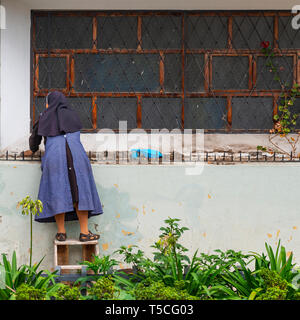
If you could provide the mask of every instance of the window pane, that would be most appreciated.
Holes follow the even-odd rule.
[[[267,17],[263,16],[255,17],[251,17],[246,15],[244,16],[233,17],[233,47],[236,49],[244,48],[242,49],[259,49],[262,41],[269,41],[271,46],[273,45],[273,17]]]
[[[169,15],[151,15],[147,16],[142,16],[142,48],[145,49],[177,48],[181,48],[181,17]]]
[[[168,129],[181,128],[181,98],[142,98],[142,128],[147,129],[161,129],[165,128]]]
[[[134,92],[141,91],[143,92],[154,91],[158,92],[160,88],[159,83],[159,56],[155,54],[103,54],[99,55],[95,54],[75,54],[75,90],[79,92],[92,92],[96,91],[103,92],[109,91],[118,92]]]
[[[137,16],[105,16],[101,17],[98,17],[98,31],[97,36],[98,44],[98,48],[110,49],[119,48],[137,48],[138,44],[137,37]]]
[[[127,121],[127,128],[132,129],[137,127],[136,113],[137,113],[137,98],[120,98],[97,98],[97,128],[104,128],[119,129],[119,121]]]
[[[213,89],[217,90],[236,89],[248,89],[248,72],[249,64],[247,56],[235,56],[231,57],[225,56],[213,56],[212,61],[212,83]]]
[[[279,42],[279,48],[300,48],[300,29],[294,29],[292,25],[292,23],[293,17],[287,17],[279,16],[278,31],[279,35],[279,39],[278,44]],[[294,17],[296,24],[299,24],[299,19],[295,18]]]
[[[223,98],[187,98],[184,111],[184,127],[188,129],[223,129],[226,127],[227,117],[226,104],[227,106],[227,100]]]
[[[191,92],[203,92],[204,90],[204,82],[205,84],[204,75],[204,55],[202,54],[188,54],[186,55],[185,76],[185,83],[186,91]]]
[[[36,47],[40,49],[69,49],[88,48],[92,48],[93,41],[92,40],[92,17],[82,16],[56,16],[50,14],[49,17],[45,16],[37,17],[37,26]]]
[[[227,40],[228,36],[227,29],[227,17],[215,16],[204,16],[187,16],[186,23],[185,41],[185,45],[187,49],[195,49],[199,48],[210,49],[219,49],[227,47]]]
[[[273,126],[273,97],[251,97],[241,98],[232,98],[232,129],[271,129]]]
[[[281,89],[282,85],[286,84],[287,87],[291,87],[293,82],[293,57],[289,56],[290,57],[273,57],[272,59],[264,57],[257,57],[257,76],[256,87],[259,89],[263,89],[267,90],[274,89]],[[275,67],[277,71],[273,72],[271,67],[266,65],[271,64]]]
[[[49,88],[58,89],[66,88],[67,71],[66,62],[66,58],[62,57],[39,57],[39,79],[38,84],[40,89],[51,89]]]
[[[70,108],[77,112],[81,120],[83,127],[83,129],[90,129],[93,127],[92,122],[92,102],[91,98],[68,97],[68,100]]]
[[[182,63],[181,58],[183,57],[179,54],[165,54],[164,63],[164,88],[166,92],[180,92],[182,89],[181,83],[182,79]]]

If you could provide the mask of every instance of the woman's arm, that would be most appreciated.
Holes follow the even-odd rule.
[[[41,142],[42,138],[42,136],[38,135],[38,122],[40,121],[38,121],[34,124],[32,133],[29,139],[29,142],[30,150],[34,153],[39,150],[39,146]]]

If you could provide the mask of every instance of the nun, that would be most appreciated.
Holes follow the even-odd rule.
[[[52,222],[56,222],[58,230],[55,238],[59,241],[65,241],[67,237],[65,227],[65,221],[79,220],[80,228],[79,240],[83,242],[94,240],[98,240],[100,236],[91,232],[88,227],[88,218],[97,215],[103,214],[103,210],[96,187],[90,162],[80,140],[80,131],[82,125],[78,116],[75,111],[69,108],[66,97],[60,91],[53,91],[47,95],[46,102],[46,110],[40,114],[38,121],[34,125],[33,130],[29,140],[30,151],[34,153],[39,150],[39,146],[44,136],[45,152],[41,160],[41,165],[42,173],[39,187],[38,198],[43,204],[43,210],[39,215],[35,215],[35,221],[43,223]]]

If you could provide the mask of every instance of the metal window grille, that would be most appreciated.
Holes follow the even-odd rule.
[[[266,132],[274,126],[273,117],[278,111],[282,89],[281,81],[291,87],[295,83],[300,84],[300,31],[292,29],[291,22],[293,15],[287,11],[90,11],[78,12],[46,11],[32,11],[32,90],[31,119],[33,124],[45,107],[45,96],[53,89],[61,90],[68,98],[72,107],[79,113],[84,125],[84,132],[94,132],[102,128],[111,128],[118,132],[118,120],[127,120],[129,129],[135,128],[152,129],[192,129],[203,128],[207,132]],[[268,42],[274,53],[273,62],[278,71],[280,81],[274,79],[274,75],[268,67],[268,58],[262,53],[261,46],[262,41]],[[294,112],[299,112],[300,106],[299,100],[293,107]]]

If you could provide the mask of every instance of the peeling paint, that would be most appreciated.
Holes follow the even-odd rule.
[[[104,243],[103,245],[102,243],[102,247],[104,251],[108,249],[108,243]]]

